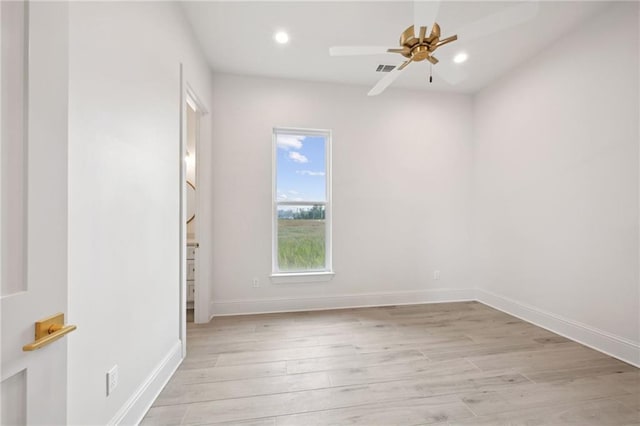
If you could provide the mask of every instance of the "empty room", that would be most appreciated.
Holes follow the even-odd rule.
[[[634,1],[10,1],[0,0],[1,187],[0,416],[2,425],[233,425],[244,426],[399,425],[640,425],[640,4]]]

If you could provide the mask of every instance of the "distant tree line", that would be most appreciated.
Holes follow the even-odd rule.
[[[281,219],[311,220],[321,220],[325,219],[325,205],[314,205],[310,208],[299,208],[295,210],[278,210],[278,218]]]

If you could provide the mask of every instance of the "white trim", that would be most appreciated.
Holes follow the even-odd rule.
[[[477,300],[484,304],[565,337],[640,368],[640,343],[623,338],[588,325],[538,308],[482,289],[477,289]]]
[[[287,127],[277,126],[272,129],[278,131],[278,133],[287,135],[300,136],[302,131],[306,135],[325,136],[332,131],[325,129],[302,128],[294,127]]]
[[[212,301],[210,307],[211,317],[219,316],[306,311],[354,308],[435,303],[470,301],[475,300],[475,289],[451,289],[443,288],[441,289],[433,289],[413,291],[406,291],[383,293],[385,292],[300,298],[241,299]]]
[[[290,273],[275,273],[270,275],[271,282],[275,284],[294,283],[321,282],[331,281],[335,275],[335,273],[331,271],[323,271],[321,272]]]
[[[182,361],[181,350],[182,352],[182,344],[177,340],[164,358],[141,385],[132,395],[109,422],[108,425],[136,425],[140,423],[160,393],[179,366]]]
[[[326,225],[325,234],[325,267],[327,272],[333,272],[333,254],[332,256],[333,241],[332,237],[333,231],[333,216],[332,179],[332,168],[333,160],[332,156],[333,136],[332,130],[327,130],[327,139],[325,143],[325,191],[326,195],[325,216]]]
[[[187,150],[187,106],[186,99],[188,98],[187,89],[187,83],[185,79],[184,66],[180,62],[180,95],[179,99],[180,105],[179,111],[180,127],[179,150],[179,180],[178,184],[179,192],[179,259],[178,291],[179,317],[179,338],[181,342],[181,358],[186,357],[187,346],[186,339],[187,338],[186,325],[187,320],[186,315],[187,296],[186,279],[187,275],[186,270],[187,266],[186,255],[187,251],[186,198],[186,169],[185,158]]]
[[[280,200],[276,202],[278,205],[291,206],[308,206],[321,205],[325,205],[328,203],[325,201],[286,201]]]
[[[187,106],[191,107],[197,114],[196,135],[196,157],[195,161],[196,173],[196,187],[202,182],[201,176],[200,157],[201,143],[203,139],[201,122],[204,115],[208,114],[208,111],[188,81],[182,63],[180,63],[180,159],[180,237],[180,271],[179,280],[180,284],[179,295],[180,322],[179,331],[179,338],[183,342],[182,357],[186,356],[186,342],[187,338],[186,327],[187,292],[186,267],[187,263],[186,256],[187,233],[186,216],[186,168],[184,159],[187,151]],[[194,310],[194,322],[199,323],[206,322],[210,316],[208,310],[208,301],[210,297],[209,286],[204,284],[205,280],[202,277],[202,269],[199,264],[200,250],[198,248],[195,283],[195,290],[193,306]],[[203,217],[200,210],[202,191],[198,190],[196,194],[196,217]],[[196,240],[206,245],[206,236],[197,231]]]
[[[186,101],[191,107],[194,110],[202,115],[208,114],[208,112],[204,105],[204,104],[196,94],[196,93],[188,82],[186,82]]]

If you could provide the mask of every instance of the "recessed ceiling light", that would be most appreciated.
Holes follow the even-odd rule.
[[[459,64],[465,62],[468,58],[468,54],[464,52],[460,52],[462,53],[458,53],[453,59],[454,62]]]
[[[280,44],[284,44],[288,43],[289,39],[289,35],[285,32],[283,31],[279,31],[274,35],[274,39]]]

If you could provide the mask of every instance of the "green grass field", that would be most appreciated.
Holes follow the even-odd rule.
[[[318,220],[278,219],[278,257],[280,269],[284,271],[290,271],[316,269],[324,269],[325,265],[325,220]]]

